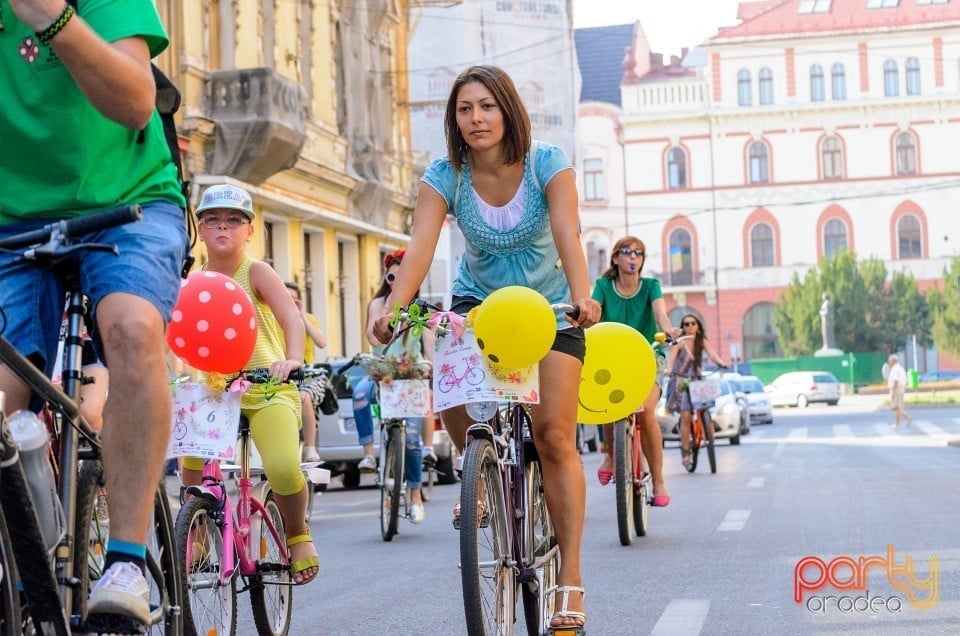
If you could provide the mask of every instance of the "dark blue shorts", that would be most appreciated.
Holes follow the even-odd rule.
[[[89,297],[94,308],[107,295],[120,292],[142,297],[152,304],[167,321],[179,295],[182,262],[188,246],[183,210],[173,203],[160,201],[142,204],[143,220],[83,236],[84,241],[115,245],[119,248],[118,256],[108,252],[80,251],[69,267],[79,269],[81,290]],[[14,262],[18,255],[0,251],[0,307],[3,311],[0,321],[3,336],[17,349],[43,367],[48,375],[52,372],[63,313],[65,290],[62,279],[49,270],[41,269],[28,262]],[[0,239],[50,224],[48,219],[41,221],[24,221],[0,225]],[[98,333],[92,334],[100,359],[105,361]]]

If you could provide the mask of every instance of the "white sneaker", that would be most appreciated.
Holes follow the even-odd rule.
[[[144,625],[148,624],[150,620],[149,591],[146,581],[139,567],[129,562],[115,562],[102,576],[92,591],[88,601],[88,614],[110,614],[128,616]]]
[[[372,455],[365,455],[362,460],[358,464],[358,469],[362,472],[375,472],[377,467],[377,462],[376,458]]]
[[[411,505],[410,518],[411,523],[418,524],[422,523],[425,518],[425,511],[424,507],[422,503],[415,503]]]
[[[438,459],[434,451],[432,446],[422,446],[422,458],[423,462],[437,464]]]

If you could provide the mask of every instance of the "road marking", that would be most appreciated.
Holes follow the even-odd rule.
[[[895,434],[898,430],[893,428],[892,424],[888,423],[875,423],[873,427],[876,433],[881,436],[889,436]]]
[[[759,477],[753,477],[748,481],[747,486],[749,488],[759,488],[764,486],[765,480],[767,478],[758,476]]]
[[[854,437],[852,430],[850,426],[845,424],[839,425],[833,425],[832,429],[835,438],[842,439],[850,439]]]
[[[739,531],[743,529],[751,512],[750,510],[730,510],[725,517],[717,529],[718,532],[723,531]]]
[[[710,606],[710,601],[705,599],[673,599],[668,604],[664,612],[658,620],[651,632],[651,636],[696,636],[702,631]]]
[[[793,441],[799,439],[804,439],[808,437],[808,427],[795,427],[790,430],[788,436],[788,441]]]
[[[934,437],[944,437],[942,438],[950,437],[949,433],[940,427],[929,422],[923,421],[915,421],[910,424],[914,426],[927,435]]]

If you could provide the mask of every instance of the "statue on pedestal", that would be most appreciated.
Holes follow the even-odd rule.
[[[821,320],[821,327],[823,346],[813,354],[817,356],[832,355],[841,355],[844,353],[836,347],[834,321],[834,312],[829,293],[823,293],[822,296],[823,301],[819,313]]]

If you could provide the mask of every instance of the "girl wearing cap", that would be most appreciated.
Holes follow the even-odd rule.
[[[258,324],[257,341],[252,355],[245,368],[269,367],[271,375],[286,381],[290,373],[302,366],[306,337],[299,311],[278,274],[269,265],[246,255],[245,248],[252,235],[254,214],[250,195],[244,189],[231,185],[212,186],[205,192],[197,209],[199,239],[206,244],[208,259],[205,269],[231,277],[243,287],[253,303]],[[242,395],[241,412],[249,420],[251,432],[283,518],[287,544],[290,550],[292,576],[296,584],[308,583],[318,573],[318,558],[305,517],[308,492],[300,465],[299,446],[300,400],[295,384],[283,382],[268,399],[265,386],[256,384]],[[202,459],[185,458],[182,476],[185,485],[199,484],[202,474]]]

